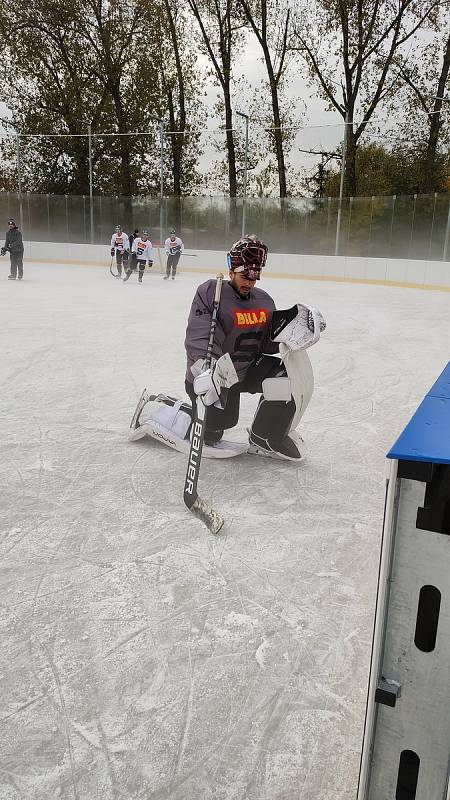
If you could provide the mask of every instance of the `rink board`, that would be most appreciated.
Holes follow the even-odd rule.
[[[370,681],[358,796],[358,800],[377,800],[384,798],[403,800],[445,800],[449,797],[450,733],[450,516],[450,362],[432,387],[387,455],[390,464],[387,489]]]
[[[450,272],[448,262],[405,259],[371,258],[362,257],[273,253],[269,252],[267,264],[265,271],[272,276],[338,281],[342,280],[428,288],[438,288],[444,291],[450,291]],[[104,245],[40,242],[25,242],[25,259],[46,263],[101,264],[108,262],[109,256],[109,247]],[[185,240],[185,252],[180,259],[179,270],[213,274],[226,268],[225,251],[195,249]],[[161,244],[155,243],[158,257],[165,266],[166,256]]]

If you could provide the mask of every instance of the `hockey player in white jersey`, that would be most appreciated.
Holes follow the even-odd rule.
[[[165,251],[167,256],[166,273],[163,280],[168,280],[172,271],[172,280],[175,279],[178,263],[184,248],[183,242],[180,237],[176,236],[175,230],[171,230],[169,237],[165,241]]]
[[[117,225],[111,239],[111,257],[115,256],[118,274],[118,276],[122,276],[122,266],[125,270],[128,262],[130,250],[130,245],[128,236],[122,229],[120,225]]]
[[[147,261],[150,268],[153,264],[153,255],[152,244],[149,238],[148,230],[144,229],[140,237],[139,235],[133,240],[131,256],[131,266],[127,269],[124,281],[128,280],[133,270],[138,269],[138,280],[141,284]]]

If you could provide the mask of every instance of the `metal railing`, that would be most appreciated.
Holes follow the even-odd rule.
[[[450,232],[450,194],[357,197],[343,198],[339,215],[339,198],[245,198],[245,232],[256,234],[266,242],[271,252],[326,255],[335,255],[337,236],[339,243],[339,256],[385,257],[428,260],[448,260]],[[160,240],[172,227],[181,234],[190,249],[226,250],[242,233],[243,200],[224,197],[174,197],[154,198],[94,196],[91,204],[89,196],[21,194],[0,191],[0,224],[11,216],[20,221],[25,240],[57,242],[90,243],[92,226],[94,243],[107,244],[116,225],[120,223],[125,230],[149,228],[153,240]]]

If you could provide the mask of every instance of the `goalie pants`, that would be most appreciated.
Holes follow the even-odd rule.
[[[180,259],[181,252],[174,254],[169,254],[167,258],[166,272],[166,276],[169,277],[172,269],[172,277],[175,277],[177,270],[177,266]]]
[[[205,443],[212,444],[221,440],[224,430],[234,427],[237,423],[239,418],[240,396],[243,392],[253,394],[262,392],[262,383],[266,378],[285,377],[287,373],[283,362],[273,356],[261,355],[249,369],[244,379],[230,388],[226,396],[225,407],[221,409],[211,406],[207,409],[206,420]],[[251,428],[253,433],[272,442],[282,441],[291,429],[291,424],[295,414],[296,406],[293,399],[287,402],[283,401],[266,401],[262,395]],[[187,393],[191,399],[194,412],[196,408],[196,397],[192,383],[186,380],[185,385]]]
[[[10,273],[13,278],[16,278],[17,274],[19,278],[23,278],[23,252],[10,252]]]

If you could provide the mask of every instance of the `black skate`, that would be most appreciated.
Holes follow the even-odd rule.
[[[261,437],[250,431],[249,434],[249,453],[262,456],[283,460],[300,461],[303,457],[299,447],[299,443],[295,440],[301,438],[293,432],[286,436],[279,442],[270,441],[266,438]]]

